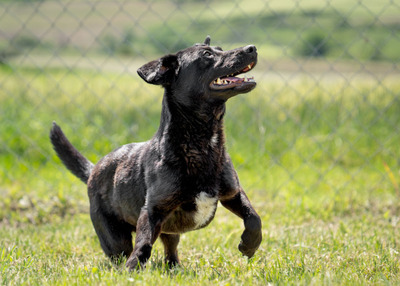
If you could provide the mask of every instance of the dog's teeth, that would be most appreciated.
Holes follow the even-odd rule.
[[[215,80],[216,84],[220,85],[221,84],[221,80],[222,79],[218,78]]]
[[[223,85],[224,84],[228,84],[227,80],[222,80]]]
[[[252,68],[250,64],[247,66],[249,70]]]

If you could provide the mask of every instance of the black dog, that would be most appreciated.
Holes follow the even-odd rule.
[[[251,79],[235,77],[236,75],[247,72],[255,66],[257,59],[256,47],[251,45],[224,52],[220,47],[210,47],[210,38],[207,37],[204,44],[199,44],[148,63],[138,69],[138,74],[148,83],[164,86],[165,91],[163,99],[160,126],[153,138],[147,142],[124,145],[107,155],[94,165],[74,148],[58,126],[54,123],[50,135],[55,151],[69,170],[87,184],[90,203],[90,216],[104,252],[111,258],[116,258],[122,255],[130,256],[125,265],[131,270],[144,266],[151,254],[153,244],[159,236],[165,247],[166,262],[171,266],[179,263],[177,247],[181,233],[202,228],[208,225],[215,215],[218,201],[225,207],[243,219],[245,229],[242,235],[239,250],[248,257],[252,257],[262,241],[261,220],[251,205],[240,184],[230,158],[224,147],[223,117],[225,112],[225,102],[232,96],[251,91],[257,84]],[[135,245],[133,249],[131,233],[136,232]]]

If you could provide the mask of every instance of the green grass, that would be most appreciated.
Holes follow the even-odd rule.
[[[397,82],[383,81],[378,85],[367,81],[346,83],[320,82],[318,86],[306,81],[291,84],[263,82],[252,93],[231,99],[227,106],[226,124],[227,146],[248,195],[262,218],[264,239],[259,250],[251,261],[242,257],[237,249],[242,229],[242,221],[220,206],[215,219],[205,230],[183,234],[179,248],[182,266],[170,271],[165,268],[161,244],[157,243],[147,269],[139,273],[127,273],[123,266],[113,266],[102,252],[90,221],[85,186],[64,168],[51,149],[47,134],[54,119],[60,124],[74,145],[93,161],[122,144],[149,139],[158,126],[162,89],[144,84],[136,76],[57,69],[12,69],[4,67],[0,69],[2,84],[0,92],[0,112],[2,116],[0,154],[0,238],[0,277],[2,284],[52,285],[91,284],[199,285],[288,284],[400,284],[399,183],[400,134],[398,124],[400,120],[400,86]]]
[[[272,215],[265,224],[264,238],[261,248],[253,259],[249,261],[239,255],[236,246],[239,240],[238,220],[230,219],[231,215],[219,208],[216,219],[207,229],[183,235],[180,250],[183,266],[168,271],[162,263],[162,251],[160,243],[156,243],[151,260],[145,271],[138,273],[129,273],[121,266],[114,266],[103,256],[87,215],[81,215],[55,224],[32,226],[26,225],[20,228],[7,227],[1,232],[3,247],[1,254],[2,284],[55,285],[78,285],[85,284],[94,285],[139,283],[146,285],[162,284],[167,285],[240,285],[247,284],[264,285],[268,283],[279,284],[335,284],[342,285],[399,283],[398,236],[396,223],[390,217],[366,212],[362,216],[351,216],[326,222],[317,220],[299,222],[288,214],[284,222]]]
[[[63,1],[0,0],[0,198],[0,285],[123,285],[127,284],[160,285],[259,285],[275,284],[356,285],[362,284],[400,285],[400,215],[400,128],[400,87],[395,65],[399,58],[399,24],[400,6],[391,1],[268,1],[196,1],[151,1],[151,8],[143,1]],[[121,144],[149,139],[158,127],[162,89],[141,82],[133,71],[139,59],[149,59],[203,40],[210,33],[213,43],[227,49],[250,43],[257,44],[260,61],[255,71],[258,87],[252,93],[231,99],[228,104],[225,122],[227,146],[244,188],[263,221],[263,243],[254,258],[248,261],[237,250],[243,222],[220,206],[214,221],[206,229],[183,234],[179,248],[182,266],[168,271],[164,265],[162,245],[157,242],[147,269],[139,273],[128,273],[122,265],[112,265],[102,252],[89,218],[86,187],[65,169],[52,150],[48,135],[53,119],[59,124],[76,147],[94,162]],[[350,74],[315,81],[320,69],[310,77],[303,74],[292,80],[299,67],[314,71],[316,64],[329,71],[366,71],[355,78]],[[322,56],[328,60],[302,60],[310,51],[310,43],[323,44]],[[378,71],[387,77],[381,81],[365,73]],[[122,65],[133,72],[119,73]],[[281,69],[295,72],[287,77]],[[92,69],[102,66],[102,73]],[[63,68],[35,68],[57,66]]]
[[[57,54],[88,54],[101,53],[149,57],[180,49],[188,45],[202,41],[208,33],[212,36],[213,42],[228,47],[236,47],[238,43],[255,43],[260,51],[272,59],[291,56],[307,56],[312,48],[312,38],[315,33],[319,35],[325,51],[323,56],[330,58],[387,61],[391,62],[399,59],[399,38],[395,36],[399,31],[399,23],[400,7],[389,1],[348,1],[323,1],[309,0],[296,3],[289,1],[213,1],[205,5],[203,1],[181,1],[178,7],[176,1],[153,1],[149,4],[142,1],[99,1],[86,2],[76,1],[29,1],[18,3],[11,1],[0,1],[0,27],[8,27],[0,39],[0,56],[12,57],[19,53],[45,53],[57,51]]]

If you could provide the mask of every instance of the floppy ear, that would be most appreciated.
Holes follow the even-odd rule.
[[[167,85],[171,83],[174,76],[178,74],[179,69],[179,65],[178,60],[176,55],[167,55],[157,60],[149,62],[138,69],[137,72],[142,79],[151,84],[160,85]]]

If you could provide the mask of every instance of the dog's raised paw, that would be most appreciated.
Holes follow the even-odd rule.
[[[252,248],[245,244],[241,241],[238,247],[239,250],[243,255],[249,257],[247,258],[252,258],[254,254],[258,248],[258,246],[254,248]]]

